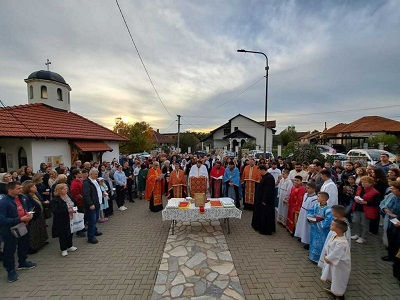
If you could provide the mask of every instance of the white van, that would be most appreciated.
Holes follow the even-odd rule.
[[[351,149],[347,154],[347,158],[352,161],[357,161],[359,157],[360,162],[361,161],[365,161],[366,160],[368,165],[374,165],[378,162],[380,161],[380,155],[383,154],[388,154],[389,156],[389,160],[392,161],[396,158],[396,156],[388,151],[376,149]]]

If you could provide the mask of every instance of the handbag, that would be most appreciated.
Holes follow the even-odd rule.
[[[85,225],[84,224],[84,214],[82,213],[77,212],[73,214],[73,218],[74,219],[70,220],[70,227],[71,233],[74,233],[84,229]]]
[[[27,228],[23,222],[20,223],[14,226],[10,227],[11,233],[17,238],[19,238],[27,234],[28,232]]]
[[[45,219],[50,219],[52,217],[52,213],[50,209],[50,205],[45,203],[43,203],[43,214]]]

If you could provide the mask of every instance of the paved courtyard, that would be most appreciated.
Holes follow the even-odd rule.
[[[50,239],[50,244],[37,254],[30,256],[31,260],[38,262],[38,267],[32,270],[19,272],[20,280],[11,284],[7,283],[4,268],[0,272],[0,299],[151,299],[169,232],[170,222],[162,222],[160,213],[151,213],[148,209],[148,203],[138,199],[135,204],[127,203],[128,210],[121,212],[117,210],[109,222],[98,226],[104,234],[99,237],[99,244],[95,245],[88,244],[85,239],[74,238],[74,243],[79,249],[65,257],[61,257],[57,239]],[[276,235],[264,236],[253,231],[250,225],[252,213],[244,210],[241,220],[231,219],[231,232],[229,236],[222,222],[226,240],[244,295],[246,299],[331,299],[322,289],[328,286],[319,280],[320,269],[306,258],[307,252],[297,240],[288,235],[285,229],[279,227]],[[352,243],[352,271],[346,299],[398,299],[400,292],[400,285],[391,275],[391,264],[380,260],[385,251],[378,235],[368,237],[368,243],[361,245]]]

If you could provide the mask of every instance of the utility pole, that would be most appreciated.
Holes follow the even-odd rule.
[[[180,121],[181,115],[177,115],[178,119],[178,128],[177,143],[177,147],[180,154],[180,125],[181,125]]]

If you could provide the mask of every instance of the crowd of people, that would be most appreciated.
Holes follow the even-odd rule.
[[[27,260],[27,254],[34,254],[48,244],[46,222],[52,217],[52,237],[59,239],[61,255],[65,256],[78,249],[73,244],[73,237],[86,238],[89,243],[96,244],[101,233],[97,228],[97,222],[105,223],[114,212],[114,203],[119,211],[126,211],[125,201],[134,202],[143,199],[148,200],[151,212],[160,212],[163,208],[163,196],[169,198],[183,198],[200,193],[212,198],[229,197],[233,199],[237,208],[253,210],[252,227],[261,234],[267,235],[274,234],[278,223],[300,241],[309,252],[308,258],[323,268],[322,279],[332,282],[330,292],[338,297],[343,297],[350,272],[350,240],[363,244],[367,242],[368,234],[378,234],[380,222],[384,222],[383,244],[388,248],[388,255],[381,258],[386,261],[394,261],[393,274],[400,279],[400,223],[397,219],[400,215],[400,172],[398,163],[389,162],[387,155],[381,155],[381,161],[374,166],[363,166],[358,162],[346,162],[344,166],[340,161],[322,163],[317,160],[306,162],[285,161],[279,156],[277,160],[259,159],[244,154],[242,158],[222,157],[217,154],[200,155],[171,153],[162,153],[145,159],[124,155],[110,162],[82,162],[78,160],[69,168],[62,163],[55,167],[48,163],[42,163],[36,173],[30,165],[12,173],[0,173],[0,229],[3,245],[2,259],[10,283],[18,279],[13,254],[18,253],[19,269],[35,268],[36,264]],[[85,213],[84,228],[75,232],[71,231],[71,219],[76,212]],[[18,237],[13,236],[10,229],[20,223],[26,224],[28,233]]]

